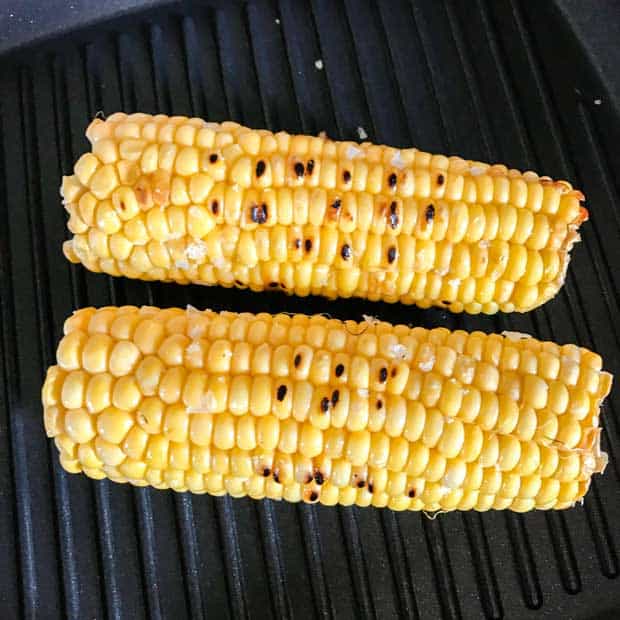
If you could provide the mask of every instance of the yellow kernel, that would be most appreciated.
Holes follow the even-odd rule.
[[[230,450],[235,444],[235,419],[231,414],[223,413],[214,417],[213,440],[213,444],[221,450]]]
[[[95,437],[96,433],[94,418],[84,409],[74,409],[66,412],[64,418],[64,427],[67,434],[75,443],[86,443]]]
[[[100,436],[95,437],[95,452],[97,457],[107,466],[115,467],[119,465],[127,458],[119,446],[106,440]]]
[[[301,429],[299,440],[298,449],[300,454],[308,458],[313,458],[321,454],[323,447],[323,434],[321,430],[315,428],[308,423],[304,423]]]

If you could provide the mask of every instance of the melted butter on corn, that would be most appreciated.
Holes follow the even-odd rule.
[[[76,162],[73,175],[64,178],[61,191],[74,237],[63,246],[66,256],[91,270],[141,279],[280,290],[299,295],[352,296],[424,306],[436,305],[457,312],[528,311],[554,296],[564,282],[571,247],[578,239],[577,227],[588,215],[580,205],[583,196],[568,183],[494,165],[367,143],[335,142],[326,138],[252,130],[232,122],[208,123],[201,119],[116,113],[104,121],[96,118],[85,132],[93,148]]]
[[[603,470],[607,457],[600,450],[599,409],[611,386],[611,375],[602,371],[602,358],[586,349],[525,338],[393,325],[369,317],[362,323],[340,321],[323,316],[254,314],[129,307],[83,308],[68,319],[57,352],[57,365],[49,368],[42,392],[45,428],[59,450],[61,464],[68,472],[82,472],[93,478],[200,493],[348,505],[352,504],[429,511],[508,509],[519,511],[568,508],[584,497],[593,474]]]

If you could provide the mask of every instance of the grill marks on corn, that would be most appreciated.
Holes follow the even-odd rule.
[[[300,136],[249,130],[234,123],[210,124],[191,119],[115,114],[104,121],[96,120],[87,131],[93,147],[75,165],[75,174],[64,179],[62,191],[74,238],[64,244],[66,257],[92,270],[135,278],[228,285],[230,272],[247,285],[268,287],[270,281],[283,281],[279,272],[286,271],[289,292],[366,298],[441,306],[455,312],[527,311],[551,297],[561,287],[569,247],[577,235],[576,228],[586,215],[581,206],[583,195],[566,183],[549,181],[536,175],[415,151],[335,142],[322,137]],[[390,246],[398,248],[393,263],[387,253]],[[342,255],[344,244],[353,249],[350,258]],[[313,247],[299,255],[308,237]]]
[[[585,494],[592,472],[602,470],[603,458],[598,455],[598,407],[611,386],[609,375],[600,372],[601,359],[584,349],[476,333],[413,329],[370,321],[354,326],[321,316],[275,316],[124,307],[80,310],[68,319],[57,354],[59,365],[49,370],[42,393],[46,432],[54,438],[65,470],[163,488],[313,502],[385,506],[416,510],[565,508]],[[403,339],[413,339],[416,353],[408,365],[399,360]]]

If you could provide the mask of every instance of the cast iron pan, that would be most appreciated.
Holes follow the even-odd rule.
[[[43,430],[39,392],[45,368],[52,363],[63,320],[78,306],[117,304],[187,305],[233,310],[326,312],[341,318],[373,314],[390,321],[488,331],[514,329],[561,342],[576,342],[602,353],[608,370],[618,374],[620,262],[619,158],[620,135],[616,38],[620,17],[617,2],[525,1],[329,1],[269,1],[160,4],[118,1],[96,11],[90,3],[47,2],[30,22],[23,11],[37,2],[0,9],[0,493],[0,618],[113,618],[439,618],[613,618],[620,614],[619,561],[620,483],[619,390],[614,391],[605,408],[603,444],[611,459],[606,474],[595,478],[584,505],[562,513],[454,513],[436,518],[373,509],[337,508],[189,495],[142,489],[65,474]],[[145,283],[96,275],[69,264],[60,253],[66,224],[58,193],[60,178],[85,148],[84,129],[95,113],[118,110],[189,114],[213,120],[233,119],[252,126],[356,139],[359,126],[375,141],[500,162],[569,180],[586,193],[592,221],[583,226],[583,242],[576,248],[564,291],[540,310],[519,316],[469,317],[361,301],[288,298],[283,295]]]

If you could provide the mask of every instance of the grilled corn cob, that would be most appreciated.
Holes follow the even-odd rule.
[[[578,238],[577,228],[588,214],[580,205],[583,196],[568,183],[495,165],[366,143],[336,142],[325,138],[250,130],[233,122],[211,123],[195,118],[116,113],[104,121],[96,118],[85,132],[93,147],[76,162],[73,176],[64,177],[61,193],[70,216],[68,225],[74,236],[64,246],[65,256],[91,270],[141,279],[280,290],[299,295],[353,296],[429,307],[435,305],[457,312],[528,311],[554,296],[564,282],[571,247]]]
[[[396,326],[374,320],[342,322],[322,316],[251,314],[142,307],[82,308],[67,320],[57,354],[58,365],[49,368],[42,392],[46,432],[53,437],[65,470],[137,485],[213,494],[349,505],[387,506],[396,510],[563,509],[585,495],[593,473],[603,471],[607,456],[599,448],[599,408],[611,385],[611,374],[601,371],[601,357],[585,349],[518,337]]]

